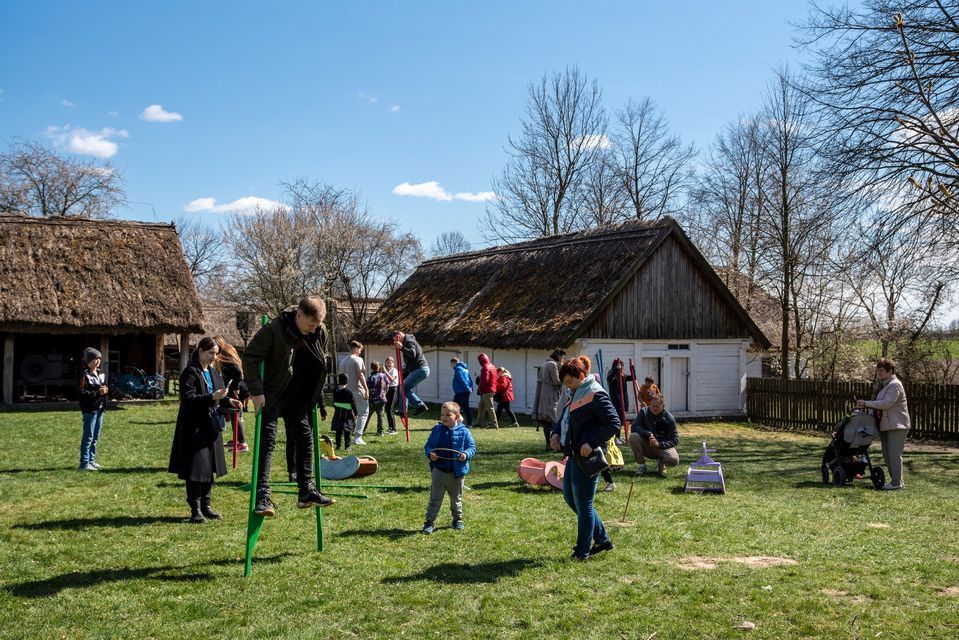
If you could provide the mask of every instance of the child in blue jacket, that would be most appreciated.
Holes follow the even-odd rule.
[[[430,460],[431,478],[430,496],[422,533],[431,534],[435,531],[434,523],[440,509],[445,493],[449,494],[453,530],[460,530],[464,528],[462,504],[465,477],[469,471],[469,461],[476,453],[475,442],[468,428],[463,424],[459,405],[454,402],[446,402],[441,407],[440,423],[435,426],[427,440],[424,450]]]

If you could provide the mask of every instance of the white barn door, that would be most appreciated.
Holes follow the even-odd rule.
[[[671,412],[684,412],[689,411],[689,392],[690,358],[686,357],[670,357],[670,382],[668,386],[669,391],[666,395],[669,403],[668,410]]]

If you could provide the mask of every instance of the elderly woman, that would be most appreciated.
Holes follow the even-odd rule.
[[[558,406],[563,386],[559,377],[559,368],[565,361],[565,351],[561,349],[555,349],[540,369],[537,380],[531,416],[537,426],[542,425],[547,448],[550,444],[550,434],[558,418]]]
[[[223,415],[219,412],[219,404],[226,398],[228,391],[219,372],[212,365],[220,350],[212,337],[203,337],[189,363],[179,377],[180,403],[168,470],[186,482],[187,501],[191,510],[190,522],[196,524],[206,523],[208,519],[222,519],[221,515],[211,508],[211,491],[215,476],[224,476],[227,471],[221,434],[225,427]],[[232,406],[239,407],[239,400],[225,400]]]
[[[620,431],[620,419],[608,395],[594,376],[589,375],[590,361],[585,355],[568,361],[559,370],[559,375],[564,386],[572,392],[571,401],[564,409],[559,421],[551,436],[550,445],[555,450],[563,450],[568,459],[563,480],[564,499],[577,516],[577,541],[571,557],[575,560],[585,560],[599,552],[611,550],[613,545],[602,522],[594,509],[593,505],[599,474],[589,475],[581,465],[581,461],[589,457],[594,450],[602,447]]]
[[[883,456],[890,474],[890,482],[882,486],[883,490],[897,490],[904,487],[902,475],[902,458],[907,434],[911,426],[903,384],[895,374],[895,363],[883,357],[877,362],[876,373],[879,384],[874,400],[859,400],[857,404],[861,407],[876,409],[880,416],[879,425]]]

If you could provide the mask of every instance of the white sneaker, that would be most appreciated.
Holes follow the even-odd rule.
[[[91,462],[89,466],[93,466],[97,471],[104,469],[103,468],[102,466],[95,462]]]
[[[81,471],[90,471],[95,472],[99,470],[94,466],[93,465],[88,463],[88,464],[79,467],[80,472]]]
[[[353,444],[363,446],[367,444],[362,438],[363,437],[358,437],[354,440]]]
[[[887,483],[883,485],[882,490],[884,491],[888,491],[899,490],[903,488],[901,485],[895,485],[891,483]]]
[[[637,470],[635,475],[638,476],[644,476],[646,473],[646,465],[644,464],[640,464]]]
[[[611,492],[615,490],[615,484],[611,482],[606,484],[604,488],[601,490],[604,492]]]

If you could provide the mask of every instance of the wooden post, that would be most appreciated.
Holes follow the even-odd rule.
[[[190,355],[189,350],[189,341],[190,333],[184,333],[180,335],[180,340],[179,369],[181,372],[186,368],[189,363],[189,359]]]
[[[164,337],[164,334],[160,333],[155,336],[156,340],[155,355],[155,373],[165,377]]]
[[[112,364],[109,357],[110,340],[109,336],[104,334],[105,335],[101,335],[100,343],[101,361],[101,365],[100,369],[104,375],[106,380],[109,381],[109,371]]]
[[[13,382],[14,372],[13,368],[14,360],[14,338],[13,334],[7,334],[4,339],[3,356],[3,377],[2,400],[3,404],[9,405],[13,403]]]

